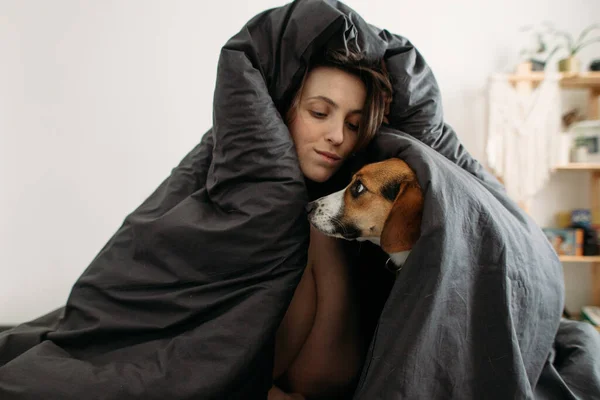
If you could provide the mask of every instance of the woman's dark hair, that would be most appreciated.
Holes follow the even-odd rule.
[[[324,66],[337,68],[359,77],[366,87],[366,99],[359,127],[358,138],[354,151],[358,151],[366,146],[374,136],[387,115],[392,98],[392,85],[383,60],[379,62],[368,62],[361,53],[348,50],[342,51],[329,51],[322,56],[311,61],[285,115],[286,122],[288,126],[295,116],[307,76],[313,68]]]

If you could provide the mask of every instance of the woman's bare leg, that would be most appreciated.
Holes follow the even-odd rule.
[[[363,351],[359,334],[358,313],[348,265],[339,239],[328,237],[311,228],[311,244],[309,252],[316,291],[316,314],[310,331],[298,354],[292,362],[287,371],[286,376],[291,391],[301,393],[308,397],[315,394],[330,395],[346,389],[353,383],[359,372],[362,360]]]
[[[317,299],[315,283],[313,275],[312,266],[309,259],[309,263],[306,268],[296,289],[287,311],[280,325],[276,334],[275,353],[273,378],[278,379],[289,367],[300,351],[308,336],[313,326],[315,320]]]

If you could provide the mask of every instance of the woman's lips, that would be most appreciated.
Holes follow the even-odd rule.
[[[341,157],[336,154],[324,151],[315,150],[321,157],[323,159],[329,163],[334,164],[341,160]]]

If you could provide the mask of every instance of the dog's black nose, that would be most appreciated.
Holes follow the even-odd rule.
[[[314,201],[309,203],[308,203],[305,208],[307,213],[309,214],[314,211],[317,207],[316,203]]]

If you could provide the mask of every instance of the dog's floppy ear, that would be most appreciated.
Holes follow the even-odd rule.
[[[421,189],[416,181],[406,181],[396,184],[398,191],[391,210],[386,219],[380,238],[380,247],[388,253],[392,253],[399,252],[411,249],[420,236],[420,231],[423,203],[423,197]]]

